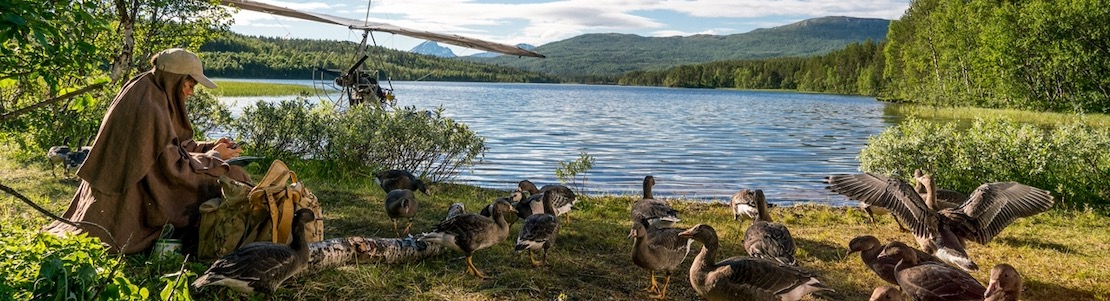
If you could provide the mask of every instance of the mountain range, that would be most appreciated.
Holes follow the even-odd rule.
[[[755,30],[746,33],[727,35],[703,35],[664,37],[644,37],[639,35],[611,33],[587,34],[538,46],[534,50],[548,57],[544,59],[524,58],[503,55],[494,57],[468,56],[457,59],[504,66],[559,76],[612,76],[638,70],[659,70],[676,66],[718,61],[819,55],[843,48],[852,43],[884,40],[891,20],[881,19],[845,17],[821,17],[776,27]]]

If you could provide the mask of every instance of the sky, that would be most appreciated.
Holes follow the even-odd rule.
[[[698,34],[723,35],[743,33],[756,29],[780,26],[811,18],[829,16],[898,19],[909,6],[910,0],[601,0],[532,0],[514,1],[492,0],[337,0],[333,1],[253,0],[259,2],[310,12],[389,24],[421,30],[458,35],[514,45],[524,43],[537,46],[590,33],[625,33],[649,37],[686,36]],[[361,32],[352,31],[343,26],[307,21],[244,10],[234,14],[235,22],[231,27],[232,32],[255,36],[336,40],[357,42],[361,40]],[[394,49],[407,51],[424,41],[398,35],[376,32],[369,43]],[[439,43],[450,48],[457,55],[463,56],[483,52]]]

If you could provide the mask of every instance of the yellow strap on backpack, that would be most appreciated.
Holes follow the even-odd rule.
[[[272,225],[272,243],[287,243],[291,236],[291,229],[295,203],[300,200],[300,192],[290,188],[285,182],[291,178],[294,184],[299,182],[296,176],[281,160],[275,160],[263,178],[250,192],[250,198],[252,205],[252,210],[263,210],[268,209]]]

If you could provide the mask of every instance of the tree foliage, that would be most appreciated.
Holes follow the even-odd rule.
[[[206,73],[218,77],[251,78],[312,79],[318,68],[346,70],[364,54],[371,56],[366,62],[367,67],[379,70],[387,77],[396,80],[469,81],[488,82],[558,82],[557,78],[534,72],[526,72],[511,68],[455,60],[394,50],[372,45],[364,52],[358,51],[357,44],[345,41],[337,41],[252,37],[228,33],[203,45],[200,50],[206,61]]]

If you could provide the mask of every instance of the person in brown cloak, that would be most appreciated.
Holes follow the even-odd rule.
[[[186,111],[185,101],[193,92],[194,86],[199,83],[209,88],[216,88],[215,84],[204,75],[199,56],[184,49],[175,48],[160,52],[151,58],[152,70],[141,73],[125,84],[108,109],[86,160],[76,174],[81,180],[75,195],[63,217],[79,223],[78,227],[55,221],[44,229],[59,236],[68,233],[86,233],[100,239],[111,247],[111,252],[129,254],[149,250],[160,235],[164,225],[169,224],[178,229],[186,249],[195,248],[200,203],[220,195],[219,175],[250,183],[249,177],[239,166],[230,166],[222,160],[238,156],[240,151],[230,139],[222,138],[217,141],[199,142],[193,140],[194,131]],[[87,224],[93,223],[104,227],[107,231]]]

